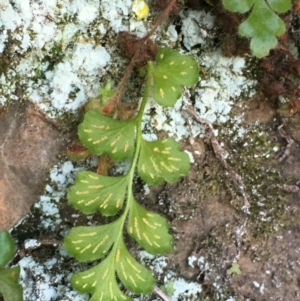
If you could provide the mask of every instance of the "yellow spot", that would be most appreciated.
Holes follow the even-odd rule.
[[[152,245],[151,241],[150,241],[148,236],[144,233],[143,234],[144,238],[145,238],[150,246],[152,246]]]
[[[160,57],[160,59],[163,59],[164,55],[165,54],[161,54]]]
[[[103,136],[103,137],[99,139],[94,141],[93,144],[98,144],[106,140],[107,140],[107,136]]]
[[[88,233],[78,234],[78,236],[85,237],[91,237],[97,235],[97,232],[92,232]]]
[[[111,145],[111,147],[115,145],[118,141],[119,139],[120,141],[121,135],[118,135],[118,136],[114,138],[110,145]]]
[[[98,185],[94,185],[88,186],[88,188],[93,189],[98,189],[103,187],[104,186],[100,184]]]
[[[165,150],[160,153],[166,154],[170,154],[170,151],[166,150]]]
[[[154,225],[159,227],[163,226],[161,224],[154,222]]]
[[[129,259],[130,258],[126,258],[127,263],[133,268],[131,269],[134,269],[137,273],[141,273],[141,270],[138,269]]]
[[[154,152],[159,152],[159,149],[160,148],[156,147],[152,150],[154,150]]]
[[[137,286],[132,276],[130,276],[130,278],[135,287],[137,287]]]
[[[163,75],[164,80],[165,79],[167,79],[169,78],[165,75]]]
[[[188,67],[191,69],[193,69],[193,66]]]
[[[103,280],[107,277],[109,270],[109,268],[107,268],[103,274],[102,279]]]
[[[109,283],[109,287],[111,298],[113,301],[114,297],[112,286],[112,282]]]
[[[92,253],[95,253],[101,245],[103,245],[108,239],[109,238],[107,234],[97,245],[93,250]]]
[[[116,208],[119,208],[120,206],[120,199],[117,199],[116,204]]]
[[[88,245],[79,252],[82,253],[91,248],[92,245],[90,244]]]
[[[156,172],[159,172],[159,169],[153,158],[154,157],[150,157],[150,158],[152,165]]]
[[[98,181],[98,176],[93,175],[89,174],[89,177],[92,179],[97,179]]]
[[[108,203],[110,200],[113,194],[111,192],[106,198],[102,204],[101,203],[100,208],[104,208],[105,209],[106,208]]]
[[[157,239],[161,239],[161,237],[160,236],[155,234],[154,237]]]
[[[145,224],[149,227],[153,229],[156,229],[156,227],[149,223],[149,221],[145,218],[142,219]]]
[[[82,180],[79,182],[84,183],[90,183],[86,180]]]
[[[103,299],[103,293],[101,293],[100,301],[104,300]]]
[[[175,93],[176,90],[174,86],[172,86],[171,88]]]
[[[119,262],[120,258],[120,250],[118,249],[116,253],[116,258],[115,256],[116,262]]]
[[[111,128],[107,125],[100,125],[92,124],[91,126],[95,128],[100,129],[108,130]]]
[[[142,281],[145,282],[146,280],[139,275],[140,274],[135,274],[136,277]]]
[[[112,282],[109,283],[109,288],[110,296],[111,300],[116,300],[115,295],[114,297],[114,293],[112,287]]]
[[[160,87],[160,94],[163,99],[164,97],[164,92]]]
[[[168,167],[165,163],[166,162],[160,162],[160,165],[164,167],[167,171],[172,172],[172,168]]]
[[[187,72],[182,72],[179,74],[183,75],[187,75]]]
[[[88,285],[86,284],[84,284],[83,287],[84,288]]]
[[[129,145],[128,141],[127,141],[124,146],[124,151],[125,153],[128,149],[129,147]]]
[[[172,165],[169,166],[173,169],[172,170],[178,171],[179,169]]]
[[[92,130],[90,129],[84,129],[84,132],[88,133],[92,133]]]
[[[78,200],[77,204],[81,204],[81,203],[85,202],[85,199],[83,199],[79,201]]]
[[[73,244],[77,244],[83,242],[83,240],[79,240],[75,241],[72,241]]]
[[[85,276],[80,277],[83,279],[86,279],[91,277],[96,273],[94,272],[93,272]]]
[[[141,240],[141,235],[140,237],[138,222],[136,216],[134,219],[134,223],[135,229],[137,233],[138,239]]]
[[[169,63],[171,64],[169,65],[173,65],[174,63],[174,61],[173,61]]]
[[[151,178],[154,179],[154,175],[151,173],[149,173]]]
[[[154,215],[150,213],[145,214],[150,217],[153,217]]]
[[[92,287],[95,287],[97,283],[97,280],[95,280],[92,285]],[[102,300],[103,294],[102,295],[100,300]]]
[[[100,196],[98,196],[96,197],[85,204],[85,206],[88,206],[92,204],[100,198]]]
[[[181,161],[181,159],[179,158],[171,157],[166,158],[170,161]]]
[[[81,248],[79,247],[74,248],[77,250],[78,250]]]
[[[187,62],[185,61],[183,61],[182,64],[183,65]]]
[[[76,191],[76,195],[84,195],[90,193],[87,191]]]
[[[158,247],[160,248],[161,247],[156,241],[152,242]]]
[[[136,16],[136,19],[139,21],[147,17],[149,13],[149,8],[147,4],[144,0],[134,0],[132,4],[132,10]]]
[[[87,141],[89,141],[89,142],[93,140],[92,138],[88,138]]]
[[[145,165],[143,163],[141,168],[144,173],[145,173]]]
[[[129,229],[129,233],[132,234],[133,230],[133,228],[131,226]]]
[[[121,266],[122,272],[126,280],[127,280],[127,274],[126,274],[124,266],[122,262],[121,261]]]
[[[117,147],[115,147],[112,152],[112,153],[116,153],[117,151]]]

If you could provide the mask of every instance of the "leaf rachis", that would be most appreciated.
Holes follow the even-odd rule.
[[[149,60],[143,98],[137,116],[131,120],[125,121],[116,120],[101,115],[95,111],[87,111],[83,122],[79,127],[79,137],[84,146],[94,153],[110,155],[116,162],[128,158],[132,158],[131,166],[126,175],[115,177],[104,176],[90,171],[83,171],[78,173],[75,183],[70,189],[68,195],[69,202],[76,208],[86,214],[93,213],[99,211],[105,216],[114,216],[123,208],[122,212],[114,222],[100,226],[74,227],[65,239],[64,244],[70,255],[83,262],[104,258],[99,264],[88,270],[73,275],[72,282],[75,288],[82,293],[87,292],[92,294],[91,301],[97,300],[108,301],[132,301],[120,289],[117,282],[116,274],[125,287],[133,292],[146,294],[152,291],[155,285],[155,280],[151,272],[135,260],[126,248],[123,238],[123,233],[126,223],[128,233],[139,245],[152,254],[160,254],[172,251],[173,236],[169,233],[169,226],[167,220],[158,214],[149,211],[138,204],[133,195],[133,183],[136,170],[142,179],[150,185],[161,183],[165,181],[172,183],[182,176],[187,174],[189,169],[189,160],[188,155],[179,149],[179,143],[170,138],[160,141],[145,141],[142,136],[141,124],[144,111],[154,81],[154,97],[159,104],[163,101],[155,95],[155,89],[163,89],[165,99],[163,105],[168,106],[175,103],[181,90],[183,84],[190,86],[198,80],[198,70],[196,62],[190,57],[182,56],[173,50],[165,48],[159,51],[156,66]],[[192,65],[193,71],[189,74],[192,78],[184,79]],[[162,79],[166,80],[171,89],[160,83]],[[171,62],[172,68],[164,68]],[[173,93],[173,87],[177,93]]]

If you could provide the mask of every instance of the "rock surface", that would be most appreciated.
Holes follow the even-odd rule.
[[[49,121],[29,102],[11,104],[8,108],[2,110],[0,114],[0,231],[11,227],[30,211],[30,206],[37,201],[42,191],[50,168],[58,161],[57,156],[62,153],[68,144],[68,139],[73,135],[69,132],[61,135],[60,130]]]

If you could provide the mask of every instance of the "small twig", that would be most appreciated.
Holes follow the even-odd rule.
[[[275,185],[280,189],[289,193],[294,193],[299,191],[300,189],[298,185],[297,184],[295,185],[279,184]]]
[[[201,124],[202,124],[208,129],[209,137],[210,140],[214,151],[216,155],[222,163],[226,169],[230,172],[233,182],[237,188],[241,193],[243,197],[244,202],[244,206],[241,208],[246,212],[244,213],[248,213],[250,206],[243,182],[241,176],[230,166],[226,160],[228,156],[228,152],[223,148],[221,146],[215,136],[213,131],[213,127],[211,123],[207,120],[198,116],[194,109],[191,105],[186,105],[186,109],[192,116],[195,120]]]
[[[208,136],[210,140],[215,154],[217,158],[221,161],[223,165],[229,172],[232,180],[237,189],[239,190],[243,197],[244,202],[243,210],[245,215],[243,223],[236,229],[235,234],[235,243],[237,252],[234,261],[238,261],[240,256],[241,248],[241,239],[243,235],[246,231],[246,227],[248,219],[248,216],[250,205],[241,176],[233,169],[227,161],[228,153],[220,144],[216,138],[212,124],[207,120],[199,116],[195,111],[189,99],[189,95],[184,94],[188,101],[189,105],[186,105],[186,109],[192,116],[197,122],[205,126],[208,130]]]
[[[64,242],[62,240],[52,239],[46,239],[40,238],[42,239],[26,239],[24,242],[24,250],[27,251],[31,251],[39,248],[42,246],[55,246],[60,245]]]
[[[241,250],[241,239],[243,235],[246,231],[246,226],[248,219],[247,215],[246,214],[244,221],[242,225],[236,229],[235,234],[235,246],[236,244],[237,253],[233,261],[236,262],[238,261],[240,256]]]
[[[156,286],[155,285],[153,292],[155,293],[165,301],[172,301],[172,299],[164,293],[161,289]]]
[[[126,83],[130,77],[131,74],[134,66],[140,54],[143,50],[143,45],[148,41],[151,36],[152,35],[167,16],[169,14],[176,2],[176,0],[172,0],[165,9],[161,15],[157,20],[150,31],[142,38],[139,40],[137,49],[132,57],[130,62],[128,66],[127,66],[123,77],[117,89],[117,92],[114,98],[114,103],[118,105],[121,101],[122,96],[125,88]]]
[[[186,112],[184,110],[182,113],[184,118],[186,121],[189,131],[190,136],[189,139],[190,144],[193,145],[195,141],[193,136],[192,133],[192,128],[191,123]]]
[[[283,124],[278,127],[278,131],[281,137],[282,137],[287,141],[287,145],[285,150],[282,156],[278,159],[280,163],[281,162],[290,154],[290,152],[291,148],[294,143],[294,141],[291,137],[287,130],[286,129],[284,124]]]
[[[143,41],[147,41],[154,32],[155,32],[159,25],[161,25],[161,24],[171,11],[177,0],[171,0],[167,7],[164,10],[162,14],[157,20],[150,31],[148,32],[146,36],[141,39]]]

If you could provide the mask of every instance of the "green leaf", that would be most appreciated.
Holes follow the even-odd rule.
[[[237,274],[241,274],[240,265],[237,263],[232,263],[231,268],[227,270],[227,275]]]
[[[199,69],[197,63],[193,57],[180,55],[177,51],[168,48],[160,49],[156,57],[156,67],[153,74],[154,80],[154,97],[157,103],[165,107],[169,107],[174,105],[178,99],[182,94],[182,90],[181,86],[184,85],[189,87],[197,83],[199,78]]]
[[[141,206],[132,198],[132,206],[130,210],[128,221],[128,228],[127,228],[129,235],[133,237],[146,251],[152,254],[161,254],[169,252],[173,249],[172,245],[173,237],[168,233],[169,227],[167,220],[163,217],[157,214],[148,211]]]
[[[122,207],[127,186],[127,176],[117,177],[113,177],[103,176],[93,172],[85,171],[77,173],[75,184],[70,189],[68,195],[68,201],[76,208],[86,214],[90,214],[95,212],[98,210],[105,216],[111,216],[116,214]]]
[[[172,296],[175,291],[174,284],[174,280],[169,280],[171,281],[168,281],[165,285],[161,287],[161,290],[167,294],[168,296]]]
[[[153,289],[155,284],[155,280],[150,271],[140,264],[131,256],[126,247],[122,239],[121,239],[116,252],[116,269],[118,276],[125,287],[135,293],[141,293],[146,294],[150,293]]]
[[[22,301],[23,299],[23,294],[22,287],[19,285],[18,280],[20,272],[20,268],[19,266],[7,269],[0,268],[0,295],[2,294],[5,301]]]
[[[112,89],[113,83],[113,81],[109,80],[104,87],[105,88],[100,87],[99,90],[102,96],[102,102],[103,104],[107,104],[108,103],[110,99],[115,93]]]
[[[150,185],[163,183],[161,182],[165,181],[172,183],[177,181],[179,177],[187,175],[189,170],[190,164],[189,158],[187,154],[179,150],[179,143],[172,138],[168,138],[168,139],[150,142],[142,140],[141,147],[141,151],[139,160],[138,165],[138,172],[140,176],[144,181]]]
[[[150,271],[137,262],[130,254],[126,248],[122,238],[120,238],[118,245],[101,263],[92,268],[80,273],[74,274],[72,278],[72,284],[80,293],[93,293],[91,300],[115,301],[116,300],[132,300],[132,299],[124,295],[119,288],[116,281],[116,271],[118,274],[119,278],[125,287],[136,293],[142,293],[146,294],[152,291],[155,283],[155,280]]]
[[[102,257],[106,254],[113,244],[115,240],[122,228],[122,221],[119,217],[119,219],[109,224],[104,225],[100,226],[81,226],[72,228],[70,232],[64,241],[64,246],[70,255],[74,257],[78,260],[83,262],[86,261],[90,261],[98,259]]]
[[[253,0],[222,0],[224,8],[230,11],[235,12],[244,13],[248,11],[253,5]]]
[[[84,119],[83,123],[79,125],[78,135],[82,143],[96,155],[108,154],[113,160],[118,161],[132,157],[134,150],[134,141],[135,125],[134,121],[121,121],[110,118],[91,110],[86,113]]]
[[[251,38],[250,48],[254,55],[261,58],[267,55],[271,49],[275,48],[278,42],[276,36],[282,35],[285,31],[285,26],[283,21],[273,12],[269,8],[263,0],[255,5],[250,15],[239,27],[239,31],[240,35]]]
[[[266,56],[270,50],[276,47],[278,42],[276,37],[280,36],[286,31],[285,25],[282,19],[278,17],[274,11],[281,13],[286,12],[291,6],[291,0],[268,0],[268,5],[265,0],[246,0],[242,1],[236,0],[223,0],[223,4],[226,9],[234,12],[245,13],[251,8],[253,8],[249,16],[239,27],[239,33],[240,35],[251,39],[250,47],[253,54],[259,58]]]
[[[121,292],[115,278],[114,259],[114,253],[111,253],[108,257],[99,264],[92,268],[83,272],[79,273],[73,275],[71,280],[72,284],[79,292],[84,293],[89,293],[94,294],[90,300],[91,301],[133,301],[132,299],[125,295]]]
[[[287,12],[291,7],[291,1],[289,0],[268,0],[268,3],[273,10],[278,12],[281,13]]]
[[[0,267],[5,267],[8,262],[13,258],[15,251],[15,245],[14,241],[11,237],[8,231],[3,231],[1,232],[0,233]]]

